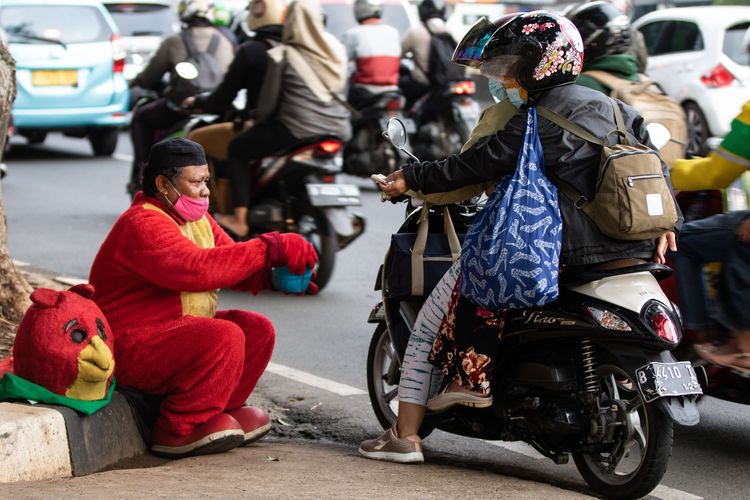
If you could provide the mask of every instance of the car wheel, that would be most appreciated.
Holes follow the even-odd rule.
[[[710,136],[710,132],[707,121],[704,114],[698,105],[689,101],[683,105],[685,110],[688,128],[688,141],[687,152],[690,154],[705,156],[708,152],[707,141]]]
[[[95,156],[109,156],[113,154],[116,148],[119,133],[119,129],[115,128],[100,128],[89,133],[88,138],[92,147]]]
[[[44,142],[47,136],[47,132],[41,131],[29,131],[24,134],[29,144],[40,144]]]

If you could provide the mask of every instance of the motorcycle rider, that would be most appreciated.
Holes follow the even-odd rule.
[[[507,98],[519,110],[497,134],[482,138],[462,153],[434,162],[413,162],[390,175],[379,187],[390,197],[402,195],[409,190],[434,193],[497,180],[513,171],[525,131],[525,109],[530,104],[545,106],[575,123],[602,136],[616,128],[611,101],[600,92],[572,84],[582,69],[583,43],[574,25],[564,17],[543,11],[520,14],[499,28],[490,25],[485,36],[466,36],[456,49],[457,61],[478,66],[483,74],[493,80],[492,93],[501,102]],[[485,311],[486,323],[473,326],[494,328],[495,333],[478,344],[468,329],[456,328],[455,319],[463,324],[468,318],[448,315],[443,320],[431,321],[440,327],[440,336],[431,342],[437,329],[421,326],[412,332],[412,338],[420,331],[416,341],[410,340],[405,357],[423,358],[428,355],[447,377],[444,391],[428,402],[429,390],[435,384],[422,376],[421,384],[406,383],[407,375],[402,372],[399,394],[399,417],[391,429],[377,439],[364,441],[358,450],[365,457],[399,462],[422,461],[418,433],[427,406],[445,408],[458,404],[487,407],[493,403],[487,392],[492,376],[492,359],[497,351],[502,325],[502,312]],[[562,272],[575,272],[576,268],[608,269],[632,265],[649,259],[663,264],[667,247],[676,251],[676,235],[671,230],[656,240],[634,241],[616,240],[606,236],[564,195],[558,199],[563,220]],[[540,117],[539,136],[544,150],[545,170],[588,196],[593,196],[602,148],[592,144]],[[459,278],[456,264],[441,282],[427,301],[438,315],[462,300],[454,284]],[[631,108],[619,102],[629,139],[650,145],[643,119]],[[662,164],[662,172],[669,180],[667,166]],[[457,353],[449,349],[458,344],[462,348]],[[479,392],[471,380],[479,382]],[[480,312],[474,307],[473,316]],[[407,397],[401,398],[402,389]]]
[[[186,98],[182,104],[182,108],[194,112],[203,112],[221,114],[231,109],[233,101],[240,90],[244,88],[246,92],[245,109],[237,121],[214,124],[194,130],[187,137],[202,145],[210,159],[223,161],[227,159],[227,149],[233,137],[249,126],[248,120],[258,105],[258,100],[268,63],[267,50],[281,44],[283,25],[286,8],[286,0],[250,0],[247,21],[248,26],[254,33],[253,37],[240,45],[222,81],[214,91],[207,95],[200,95]]]
[[[399,34],[396,29],[382,22],[383,0],[355,0],[353,8],[355,17],[359,25],[349,29],[342,36],[342,42],[345,46],[350,63],[354,63],[354,69],[349,90],[348,101],[354,108],[360,110],[366,107],[376,95],[384,92],[398,90],[398,83],[401,48]]]
[[[289,5],[282,35],[282,45],[268,51],[269,63],[258,102],[258,122],[232,139],[228,148],[227,172],[230,180],[233,208],[233,215],[217,215],[216,220],[238,238],[244,238],[249,232],[247,217],[257,160],[309,137],[321,135],[331,135],[345,141],[351,136],[350,114],[343,97],[346,84],[347,59],[344,47],[325,31],[320,13],[320,6],[317,0],[296,0]]]
[[[693,331],[699,341],[710,339],[710,325],[703,265],[720,260],[722,268],[717,288],[716,307],[716,320],[731,331],[730,341],[721,347],[708,343],[695,345],[697,353],[708,362],[750,374],[750,321],[747,315],[750,305],[750,293],[748,279],[750,275],[750,211],[744,210],[715,215],[684,224],[680,237],[680,251],[674,256],[685,328]],[[717,150],[705,158],[678,160],[672,170],[672,178],[675,189],[688,190],[724,189],[750,168],[750,100],[744,104],[741,113],[733,120],[731,129]]]
[[[421,22],[411,27],[404,35],[401,41],[401,53],[403,58],[411,54],[414,62],[414,69],[401,75],[399,85],[406,99],[408,107],[430,90],[430,44],[433,36],[450,37],[445,21],[446,13],[446,5],[445,0],[422,0],[418,5],[418,11]]]
[[[131,127],[131,138],[133,145],[134,158],[130,181],[126,190],[131,194],[140,189],[139,170],[146,159],[151,146],[158,140],[157,132],[168,129],[186,117],[178,108],[179,103],[171,103],[164,96],[135,109]],[[183,24],[183,29],[193,40],[198,51],[207,51],[214,35],[219,34],[219,42],[214,56],[218,70],[222,73],[226,72],[234,53],[234,45],[212,25],[212,5],[206,0],[181,0],[178,9],[180,18]],[[157,91],[163,90],[163,78],[173,72],[176,65],[188,59],[188,51],[179,33],[165,38],[155,54],[141,73],[134,78],[130,85]]]

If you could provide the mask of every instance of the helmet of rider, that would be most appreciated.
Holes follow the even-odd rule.
[[[566,15],[577,28],[583,40],[585,53],[589,62],[606,55],[627,53],[631,46],[631,24],[629,18],[617,8],[610,3],[603,1],[598,1],[579,5],[570,10]]]
[[[446,14],[446,0],[422,0],[418,5],[418,13],[421,21],[425,22],[433,18],[440,18],[445,20]]]
[[[198,18],[205,19],[212,22],[213,20],[214,3],[208,0],[180,0],[178,7],[178,13],[181,21],[188,22]]]
[[[254,31],[260,28],[271,25],[283,25],[288,3],[284,0],[251,0],[248,7],[248,13],[247,24],[249,29]]]
[[[355,17],[358,22],[373,18],[381,18],[383,10],[383,0],[355,0],[354,5],[354,13]]]
[[[457,64],[471,67],[479,69],[482,62],[481,56],[484,48],[491,38],[497,29],[516,17],[520,13],[513,13],[501,17],[491,22],[486,17],[482,17],[472,25],[461,40],[457,45],[452,56],[452,61]]]
[[[213,25],[218,27],[225,26],[230,26],[232,19],[232,14],[230,10],[226,6],[221,3],[217,2],[214,6],[213,14]]]
[[[480,57],[480,70],[483,75],[501,81],[514,80],[530,94],[555,87],[573,83],[581,72],[583,61],[583,44],[580,34],[571,21],[564,17],[548,11],[532,11],[515,16],[497,29],[491,36],[483,48]]]

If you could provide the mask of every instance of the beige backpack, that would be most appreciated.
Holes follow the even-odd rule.
[[[640,75],[640,81],[632,81],[620,78],[604,71],[594,70],[582,73],[611,89],[610,96],[620,100],[636,109],[643,117],[647,124],[656,122],[665,126],[671,134],[670,142],[660,150],[660,155],[670,169],[674,164],[675,160],[685,158],[688,136],[686,118],[683,108],[675,101],[664,93],[655,82],[648,79],[644,75]]]
[[[677,218],[677,212],[671,189],[663,174],[661,161],[657,152],[639,143],[632,143],[628,140],[623,118],[617,103],[611,97],[617,129],[607,134],[603,141],[584,128],[543,106],[537,106],[538,114],[586,141],[603,146],[594,197],[591,201],[570,185],[555,176],[550,176],[557,188],[591,219],[603,234],[620,240],[642,240],[653,239],[674,228]],[[619,135],[620,143],[609,145],[609,135]]]

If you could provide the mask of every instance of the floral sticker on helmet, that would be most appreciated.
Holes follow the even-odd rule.
[[[558,72],[567,73],[577,76],[581,72],[582,66],[582,53],[575,49],[574,43],[566,44],[562,37],[564,35],[558,35],[557,39],[551,44],[548,47],[534,71],[533,78],[538,81],[550,76]],[[569,49],[565,50],[566,45]],[[573,44],[573,48],[569,47]]]

